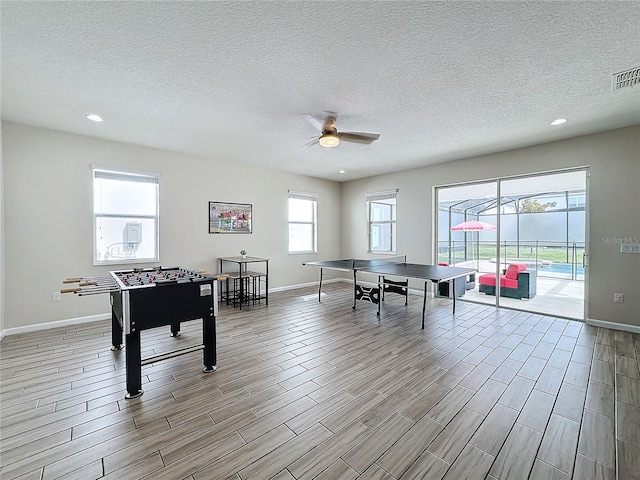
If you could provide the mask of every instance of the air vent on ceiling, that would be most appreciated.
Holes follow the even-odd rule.
[[[630,87],[640,83],[640,67],[636,67],[622,72],[617,73],[612,76],[612,92]]]

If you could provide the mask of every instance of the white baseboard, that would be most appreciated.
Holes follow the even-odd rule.
[[[317,287],[319,284],[319,281],[307,283],[274,288],[268,292],[275,292],[299,289],[300,288],[315,286]],[[328,280],[323,280],[323,285],[330,283],[343,282],[351,284],[353,283],[353,279],[339,278],[335,278]],[[424,293],[422,289],[415,289],[409,288],[409,294],[410,294],[422,297]],[[377,287],[377,283],[361,281],[358,281],[358,284],[368,286]],[[430,292],[428,292],[428,297],[432,297],[434,295]]]
[[[586,323],[589,325],[623,331],[640,334],[640,326],[619,323],[587,318]]]
[[[316,281],[302,284],[298,284],[292,285],[273,288],[269,289],[269,293],[293,290],[306,287],[318,286],[320,281]],[[323,284],[348,281],[348,280],[344,279],[336,278],[335,279],[325,280],[324,279]]]
[[[99,321],[107,319],[111,319],[111,313],[106,313],[102,314],[99,314],[62,320],[19,327],[4,329],[0,335],[0,340],[6,336],[19,334],[67,326]]]

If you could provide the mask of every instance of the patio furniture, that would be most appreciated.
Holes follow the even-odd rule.
[[[536,270],[527,270],[526,264],[514,263],[509,265],[500,277],[500,296],[519,299],[530,299],[536,296]],[[488,295],[495,295],[496,285],[496,274],[484,274],[479,277],[479,291]]]
[[[460,297],[465,294],[466,290],[472,290],[475,286],[475,274],[469,274],[465,278],[455,279],[455,289],[456,297]],[[438,296],[445,297],[451,297],[450,291],[450,282],[443,282],[438,284]],[[449,266],[449,263],[438,263],[438,266]]]

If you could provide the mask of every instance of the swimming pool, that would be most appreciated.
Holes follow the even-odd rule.
[[[561,273],[572,274],[572,266],[575,270],[576,274],[580,275],[584,275],[584,269],[582,265],[575,265],[564,263],[552,263],[549,265],[543,266],[540,270],[544,271],[556,273]]]

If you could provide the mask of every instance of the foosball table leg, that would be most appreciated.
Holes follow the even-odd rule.
[[[131,399],[139,397],[144,393],[141,387],[142,377],[140,334],[140,330],[135,330],[126,336],[126,385],[127,393],[125,396],[126,399]]]
[[[210,313],[203,318],[203,362],[204,364],[203,373],[211,373],[217,369],[216,335],[216,329],[214,311],[213,313],[213,306]]]
[[[111,350],[114,351],[118,350],[122,350],[123,346],[123,335],[122,328],[118,319],[114,311],[112,309],[112,345]]]
[[[176,323],[172,323],[171,326],[171,336],[173,337],[177,337],[181,335],[180,330],[180,323],[178,322]]]

